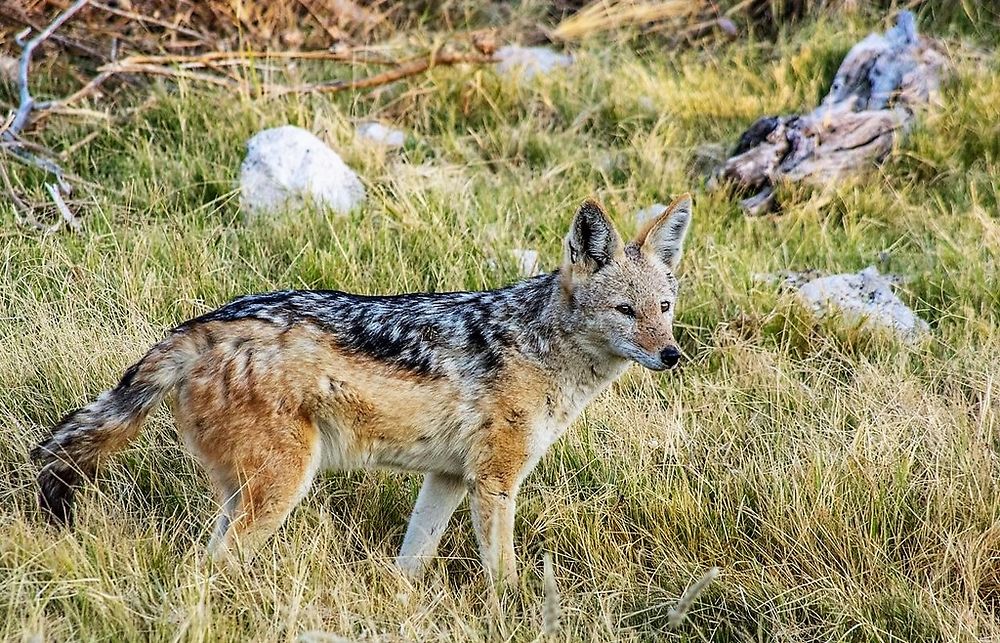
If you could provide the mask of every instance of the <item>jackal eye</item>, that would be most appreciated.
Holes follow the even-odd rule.
[[[671,302],[669,301],[662,301],[660,305],[661,313],[665,313],[669,311],[671,306]]]
[[[620,313],[626,316],[631,317],[635,317],[635,311],[630,305],[626,304],[620,304],[615,306],[615,310]]]

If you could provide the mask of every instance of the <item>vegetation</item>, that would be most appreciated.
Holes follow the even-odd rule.
[[[882,167],[863,178],[822,190],[783,194],[781,216],[746,219],[730,196],[706,190],[695,161],[706,145],[729,144],[760,114],[808,111],[825,92],[839,61],[857,39],[884,26],[875,15],[816,12],[767,41],[755,37],[680,51],[645,42],[586,39],[574,49],[575,66],[528,81],[498,76],[491,68],[451,67],[370,93],[260,99],[180,81],[118,97],[117,120],[104,124],[53,115],[40,135],[53,150],[68,149],[97,127],[100,133],[68,154],[66,167],[93,184],[81,209],[85,230],[48,235],[13,224],[14,207],[0,201],[0,636],[15,640],[291,640],[313,631],[311,640],[534,640],[542,635],[543,553],[550,553],[561,605],[557,640],[981,640],[1000,637],[1000,271],[1000,54],[981,43],[997,42],[995,26],[970,26],[960,11],[932,23],[928,30],[943,36],[956,69],[942,91],[942,107],[926,115]],[[413,475],[372,472],[326,476],[244,573],[223,574],[202,562],[215,508],[201,473],[177,441],[165,410],[83,496],[75,529],[55,532],[37,515],[28,450],[59,417],[105,389],[169,327],[242,293],[285,288],[333,288],[369,293],[491,288],[517,279],[513,248],[536,248],[547,270],[558,264],[561,238],[577,204],[591,193],[604,200],[622,229],[635,229],[634,211],[688,189],[695,194],[695,218],[684,259],[677,331],[688,360],[680,371],[658,375],[635,367],[558,442],[526,483],[515,531],[522,576],[519,588],[495,597],[481,575],[467,510],[460,509],[427,581],[411,587],[391,569],[419,483]],[[288,123],[311,129],[332,144],[368,182],[368,203],[348,217],[303,208],[277,220],[242,222],[235,185],[245,140],[260,128]],[[793,300],[753,276],[786,268],[852,272],[881,260],[880,268],[906,277],[901,295],[932,327],[932,340],[916,347],[811,320]],[[354,139],[353,123],[375,118],[402,128],[412,135],[402,152],[386,154]],[[675,628],[669,614],[685,589],[715,565],[721,571]],[[42,195],[40,173],[8,163],[13,180]],[[74,82],[41,66],[38,95]]]

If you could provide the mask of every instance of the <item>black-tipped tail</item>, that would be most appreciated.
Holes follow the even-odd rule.
[[[54,427],[50,437],[33,449],[30,457],[41,466],[38,476],[40,507],[51,521],[58,524],[71,524],[73,515],[73,501],[76,490],[85,482],[94,478],[102,460],[123,448],[136,437],[144,419],[179,381],[192,355],[184,346],[182,337],[175,335],[157,345],[141,360],[127,370],[116,387],[103,393],[91,403],[69,414]]]

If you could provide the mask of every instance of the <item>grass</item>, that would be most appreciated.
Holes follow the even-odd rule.
[[[138,108],[73,154],[71,169],[99,185],[86,203],[86,232],[45,237],[14,225],[10,205],[0,204],[0,536],[0,638],[7,640],[296,640],[432,640],[536,640],[542,632],[543,552],[551,553],[561,606],[557,640],[733,640],[968,641],[1000,638],[1000,371],[1000,188],[1000,55],[949,34],[957,70],[943,88],[943,109],[929,114],[879,171],[820,193],[790,192],[781,217],[747,220],[727,196],[706,191],[690,162],[700,145],[731,142],[759,114],[808,109],[822,95],[843,53],[878,23],[861,15],[811,18],[773,41],[748,40],[685,53],[583,42],[574,68],[523,84],[485,69],[444,69],[380,93],[261,101],[190,85],[157,85],[150,102],[122,97]],[[677,331],[689,360],[677,374],[657,375],[636,368],[596,402],[543,460],[522,491],[515,536],[523,578],[514,592],[492,598],[479,570],[467,509],[461,508],[426,584],[409,588],[390,567],[418,487],[416,476],[374,472],[325,476],[244,574],[219,575],[199,564],[215,510],[202,475],[177,442],[166,411],[154,415],[138,443],[116,459],[82,500],[77,528],[57,533],[36,515],[28,449],[56,419],[107,387],[169,327],[241,293],[291,287],[328,287],[364,292],[490,288],[517,278],[511,248],[537,248],[547,269],[556,266],[562,236],[577,203],[591,193],[603,198],[623,230],[634,229],[633,211],[688,189],[696,194],[695,220],[684,262]],[[271,222],[242,223],[234,190],[244,141],[259,128],[288,123],[308,128],[328,140],[367,181],[370,197],[362,209],[344,218],[306,208]],[[916,348],[811,321],[794,303],[751,275],[781,269],[859,270],[888,250],[888,270],[908,277],[901,296],[932,326],[933,340]],[[369,117],[391,122],[413,135],[401,154],[378,154],[353,140],[352,123]],[[46,144],[62,150],[99,125],[54,118],[43,131]],[[722,570],[676,629],[669,624],[671,607],[713,565]],[[16,179],[37,190],[40,176],[13,166]]]

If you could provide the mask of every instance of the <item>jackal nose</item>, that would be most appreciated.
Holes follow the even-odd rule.
[[[662,363],[668,368],[672,368],[676,366],[680,360],[681,354],[679,348],[675,345],[670,345],[661,351],[660,356]]]

